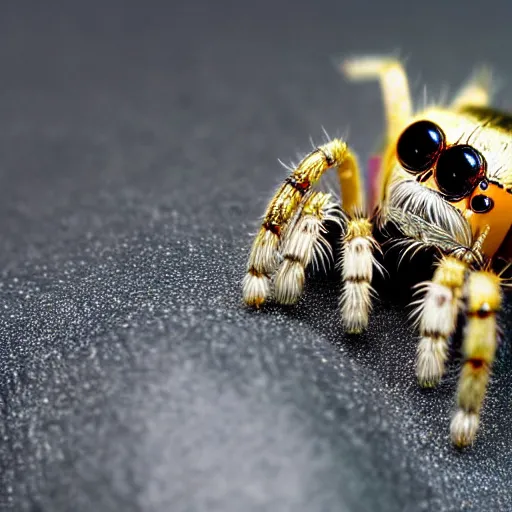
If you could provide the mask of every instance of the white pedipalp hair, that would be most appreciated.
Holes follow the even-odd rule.
[[[444,199],[436,192],[425,187],[414,180],[403,180],[395,183],[391,186],[389,200],[383,209],[382,213],[384,220],[393,222],[405,235],[430,245],[449,246],[471,248],[473,241],[473,237],[470,226],[459,211]]]

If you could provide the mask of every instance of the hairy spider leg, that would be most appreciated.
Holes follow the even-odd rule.
[[[500,280],[499,276],[489,271],[474,271],[468,277],[464,295],[467,316],[462,347],[463,363],[459,379],[457,391],[457,407],[451,422],[451,440],[457,447],[464,447],[473,443],[479,426],[479,418],[497,347],[497,314],[501,307],[502,299]]]

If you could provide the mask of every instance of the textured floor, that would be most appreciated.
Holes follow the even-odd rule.
[[[349,511],[512,510],[511,355],[505,343],[496,366],[479,439],[473,450],[462,454],[452,450],[447,437],[457,366],[437,391],[419,391],[413,378],[414,337],[401,302],[377,303],[368,333],[360,337],[345,337],[338,324],[336,276],[311,280],[304,300],[295,308],[249,312],[240,305],[240,285],[251,236],[268,197],[285,174],[276,159],[289,160],[310,148],[309,137],[321,142],[324,127],[330,135],[346,135],[364,160],[374,148],[383,122],[378,88],[373,84],[355,86],[344,83],[332,64],[340,55],[401,50],[407,58],[416,97],[421,98],[425,81],[434,99],[447,87],[453,92],[476,64],[486,59],[498,69],[499,84],[512,83],[508,3],[486,2],[487,10],[464,4],[431,2],[414,7],[415,14],[393,10],[393,4],[327,2],[214,2],[178,7],[170,3],[98,2],[73,10],[68,3],[7,5],[0,19],[0,273],[0,510],[33,511]],[[500,91],[499,104],[512,104],[509,87]],[[511,328],[510,314],[503,315],[507,333]]]

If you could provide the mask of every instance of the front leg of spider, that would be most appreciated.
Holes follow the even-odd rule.
[[[312,189],[326,170],[332,167],[339,167],[350,154],[345,142],[334,140],[329,144],[319,147],[303,159],[281,186],[271,200],[265,212],[262,225],[254,240],[248,262],[246,275],[243,282],[243,297],[247,305],[259,307],[272,298],[288,304],[296,301],[301,293],[304,280],[304,267],[310,263],[314,255],[314,250],[321,232],[318,225],[323,223],[330,207],[329,197],[312,194]],[[276,295],[274,288],[276,272],[279,268],[279,276]]]
[[[331,195],[320,192],[311,192],[309,197],[305,198],[299,210],[296,220],[292,220],[284,232],[279,248],[281,261],[278,266],[273,279],[275,301],[284,305],[291,305],[296,303],[302,295],[306,274],[306,268],[311,264],[317,267],[326,265],[327,261],[332,255],[332,250],[324,236],[326,232],[326,222],[331,221],[341,222],[340,216],[336,216],[337,205],[331,200]]]
[[[371,283],[374,262],[373,253],[376,243],[371,236],[372,224],[366,217],[355,217],[355,212],[361,211],[363,202],[360,175],[356,159],[343,141],[335,139],[315,150],[303,159],[275,194],[267,208],[261,228],[253,243],[243,284],[243,297],[247,305],[258,307],[271,299],[281,304],[295,304],[303,293],[306,268],[317,259],[324,259],[330,249],[324,238],[326,222],[335,218],[334,211],[336,207],[329,195],[312,189],[325,172],[333,167],[337,171],[340,184],[343,209],[342,222],[345,227],[341,259],[343,271],[342,295],[340,301],[340,306],[343,323],[350,332],[361,332],[367,325],[371,299]]]

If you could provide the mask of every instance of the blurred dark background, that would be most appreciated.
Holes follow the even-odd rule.
[[[498,106],[512,106],[510,2],[421,2],[405,7],[401,2],[272,1],[109,2],[2,2],[0,21],[0,492],[1,510],[32,511],[204,511],[329,511],[512,510],[512,498],[510,337],[506,335],[490,388],[479,439],[473,449],[460,454],[449,446],[448,431],[457,374],[455,363],[438,391],[419,391],[414,378],[415,339],[402,303],[387,300],[385,287],[367,333],[358,338],[343,335],[337,316],[338,285],[335,274],[310,281],[303,301],[295,308],[247,312],[240,304],[240,288],[251,235],[273,189],[285,175],[277,160],[289,161],[323,139],[322,127],[332,136],[345,136],[364,161],[374,149],[383,125],[380,94],[376,84],[347,85],[333,64],[345,55],[397,52],[406,59],[415,97],[437,99],[456,90],[477,64],[488,63],[496,69]],[[503,319],[506,333],[510,327],[508,308]]]

